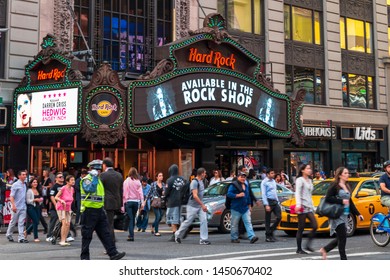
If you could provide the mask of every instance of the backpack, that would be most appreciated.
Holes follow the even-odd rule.
[[[243,192],[243,190],[241,186],[237,181],[233,181],[231,184],[235,187],[238,192],[239,193]],[[231,209],[231,206],[232,198],[229,198],[226,194],[225,208],[227,209]],[[230,185],[229,186],[230,188]]]
[[[90,178],[86,177],[86,178],[82,180],[81,184],[83,189],[85,193],[89,194],[94,193],[96,193],[99,180],[98,177],[98,175],[95,175],[91,172],[90,174],[92,178],[92,181]]]
[[[192,192],[190,191],[190,187],[191,181],[187,182],[186,183],[181,190],[181,205],[187,205],[191,197],[192,200]],[[199,181],[195,178],[196,179],[192,179],[197,181],[198,186],[197,187],[199,192]]]

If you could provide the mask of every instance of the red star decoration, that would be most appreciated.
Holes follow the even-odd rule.
[[[49,93],[48,97],[51,98],[51,95]]]
[[[46,98],[46,95],[44,95],[44,98]]]
[[[61,97],[61,93],[59,93],[58,96]]]
[[[54,97],[56,97],[56,94],[54,94]]]
[[[63,96],[65,97],[66,96],[66,92],[64,92]]]

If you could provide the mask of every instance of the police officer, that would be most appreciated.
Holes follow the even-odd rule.
[[[82,213],[81,218],[81,224],[82,226],[81,231],[82,237],[81,260],[89,260],[90,258],[89,246],[92,240],[93,233],[95,230],[111,260],[118,260],[124,257],[127,253],[123,252],[118,252],[116,248],[110,233],[108,221],[104,207],[104,186],[99,178],[98,181],[96,191],[92,193],[87,193],[83,187],[94,183],[93,177],[99,175],[99,173],[102,169],[102,160],[94,160],[87,165],[90,169],[89,174],[82,179],[80,184],[81,198],[81,209]]]
[[[386,206],[390,208],[390,160],[384,162],[383,167],[385,172],[386,173],[382,175],[379,180],[381,191],[381,203]]]

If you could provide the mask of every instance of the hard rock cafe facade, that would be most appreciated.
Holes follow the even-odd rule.
[[[88,83],[82,81],[82,75],[72,68],[72,60],[70,56],[58,48],[55,37],[49,34],[43,39],[42,49],[26,67],[26,75],[14,93],[12,135],[13,151],[11,164],[16,169],[28,166],[30,171],[40,174],[44,167],[56,166],[60,170],[77,169],[86,165],[90,160],[110,156],[125,174],[130,167],[136,166],[140,173],[162,171],[167,175],[167,169],[173,163],[178,163],[182,174],[189,177],[193,168],[203,166],[209,169],[220,168],[227,172],[241,164],[252,162],[253,155],[242,156],[237,151],[246,149],[245,142],[255,143],[257,152],[269,148],[272,141],[287,141],[301,146],[303,142],[303,130],[300,117],[303,106],[303,93],[299,92],[293,98],[275,90],[260,70],[260,59],[237,42],[227,33],[224,19],[218,14],[211,14],[205,19],[204,27],[177,41],[161,47],[157,51],[162,58],[154,70],[143,75],[139,79],[125,83],[119,79],[118,75],[108,64],[103,63]],[[224,163],[223,152],[229,157],[229,166],[220,166]]]
[[[9,164],[16,169],[28,167],[30,171],[41,175],[42,168],[56,166],[58,170],[78,169],[85,166],[90,160],[109,156],[114,159],[115,166],[123,170],[125,175],[133,165],[142,173],[148,172],[151,176],[161,170],[166,178],[168,167],[173,163],[178,163],[182,175],[188,178],[193,168],[203,166],[210,170],[221,169],[225,178],[241,164],[258,170],[265,166],[271,166],[278,170],[284,170],[294,177],[299,164],[309,162],[318,170],[330,170],[342,164],[358,170],[373,169],[378,162],[383,161],[381,154],[386,150],[384,143],[387,132],[385,127],[374,128],[364,124],[355,126],[348,125],[302,122],[304,89],[291,96],[276,91],[261,71],[261,60],[232,38],[226,30],[225,20],[218,14],[211,14],[205,18],[204,27],[179,40],[158,48],[159,63],[153,70],[132,81],[123,82],[109,64],[103,63],[88,82],[83,81],[81,73],[74,69],[71,57],[57,46],[55,37],[48,35],[43,40],[42,49],[26,67],[26,75],[15,91],[12,116],[12,157]]]

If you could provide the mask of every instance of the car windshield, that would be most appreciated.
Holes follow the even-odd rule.
[[[313,189],[312,195],[326,195],[328,189],[333,182],[334,181],[323,181],[314,186],[314,191]],[[358,183],[357,181],[350,181],[352,182],[347,182],[353,191],[356,187]]]
[[[220,182],[215,184],[214,184],[206,189],[204,193],[204,197],[211,196],[213,196],[226,195],[228,187],[230,183],[224,182]]]

